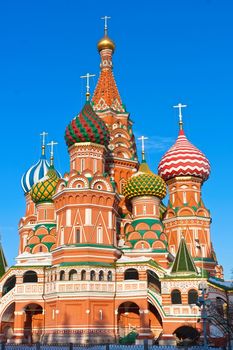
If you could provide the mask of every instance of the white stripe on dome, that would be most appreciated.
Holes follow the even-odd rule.
[[[204,164],[202,165],[210,166],[208,161],[207,163],[207,161],[203,159],[198,159],[200,160],[193,158],[194,159],[189,158],[185,158],[187,159],[173,159],[170,161],[164,160],[164,162],[161,162],[159,166],[159,169],[165,166],[169,166],[173,164],[175,165],[177,164],[181,164],[181,165],[189,163],[198,163],[199,165]]]
[[[21,181],[21,185],[24,191],[25,192],[29,192],[33,185],[39,181],[39,180],[45,176],[48,171],[49,167],[49,164],[46,159],[40,159],[36,164],[31,166],[26,173],[22,176]],[[42,176],[40,176],[40,173],[42,169]]]

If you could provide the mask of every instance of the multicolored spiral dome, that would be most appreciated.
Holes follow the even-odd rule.
[[[155,196],[162,199],[166,196],[166,184],[163,179],[159,176],[150,171],[149,167],[145,161],[143,161],[140,166],[138,172],[129,179],[123,188],[123,192],[124,196],[128,199],[138,196]]]
[[[36,203],[48,202],[52,202],[52,196],[54,195],[59,178],[56,171],[53,166],[50,166],[50,167],[45,177],[35,184],[32,188],[30,192],[32,200]]]
[[[100,144],[106,146],[108,145],[110,138],[109,132],[106,125],[102,119],[95,113],[91,105],[90,101],[86,101],[85,105],[79,115],[75,117],[67,127],[65,133],[65,140],[68,146],[69,147],[76,143],[85,142],[90,142]]]
[[[47,174],[49,168],[49,164],[47,160],[46,159],[45,155],[42,155],[39,161],[34,165],[29,168],[23,175],[21,179],[21,185],[25,193],[28,193],[34,184],[38,182],[41,179]]]
[[[205,155],[197,148],[189,142],[185,135],[183,130],[180,130],[179,135],[175,143],[165,154],[162,158],[159,164],[158,168],[158,172],[161,177],[166,181],[174,177],[179,176],[193,176],[201,178],[203,181],[207,180],[210,174],[210,165],[209,161]]]

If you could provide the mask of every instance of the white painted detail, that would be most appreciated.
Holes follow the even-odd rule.
[[[100,225],[98,228],[97,226],[97,243],[99,244],[103,243],[103,229]]]
[[[112,228],[112,213],[110,210],[108,213],[108,226],[111,230]]]
[[[66,214],[66,226],[71,226],[71,209],[67,209]]]
[[[85,225],[92,225],[92,209],[90,208],[85,208]]]

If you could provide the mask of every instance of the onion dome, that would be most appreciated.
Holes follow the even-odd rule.
[[[24,174],[21,179],[21,185],[25,193],[28,193],[34,184],[36,183],[46,175],[49,169],[49,164],[44,154],[43,153],[39,161],[34,165],[29,168]]]
[[[86,101],[85,105],[79,115],[75,117],[67,127],[65,133],[65,139],[68,146],[69,147],[76,143],[83,142],[90,142],[107,146],[109,142],[110,138],[109,132],[106,125],[102,119],[95,113],[91,105],[90,101]]]
[[[124,196],[128,199],[138,196],[155,196],[162,199],[166,196],[166,184],[163,179],[159,176],[153,173],[149,168],[144,159],[139,168],[138,172],[129,179],[124,187],[123,192]]]
[[[189,142],[184,133],[183,129],[180,129],[179,135],[175,143],[165,154],[162,158],[159,164],[158,168],[158,172],[161,177],[166,181],[174,177],[179,176],[193,176],[201,178],[203,181],[207,180],[210,174],[210,165],[209,161],[205,155],[197,148]]]
[[[104,35],[104,37],[100,39],[97,45],[98,50],[99,52],[105,49],[109,49],[113,51],[114,53],[115,47],[115,43],[106,35]]]
[[[54,195],[59,178],[56,171],[53,166],[50,166],[48,171],[45,177],[43,178],[33,186],[30,193],[32,198],[33,202],[37,203],[48,202],[52,202],[52,196]]]

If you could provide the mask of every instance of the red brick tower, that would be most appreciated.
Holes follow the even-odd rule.
[[[210,236],[210,227],[211,219],[209,210],[205,207],[201,193],[201,189],[204,182],[208,179],[210,172],[210,165],[208,160],[203,153],[189,142],[184,132],[182,119],[181,108],[186,106],[179,104],[179,113],[180,119],[179,126],[180,128],[178,137],[174,145],[165,153],[160,162],[158,168],[160,176],[166,181],[169,191],[169,200],[166,214],[164,220],[165,230],[168,236],[169,248],[172,254],[177,253],[181,237],[184,236],[188,247],[198,267],[204,268],[215,276],[215,268],[217,264],[211,243]]]

